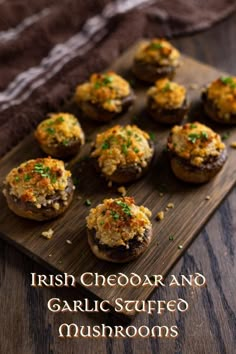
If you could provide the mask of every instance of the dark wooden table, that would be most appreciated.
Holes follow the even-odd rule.
[[[56,314],[50,313],[47,309],[47,301],[54,296],[63,299],[79,299],[78,290],[72,289],[34,288],[30,287],[30,272],[36,272],[40,274],[47,274],[46,270],[1,240],[0,243],[0,354],[46,354],[50,353],[61,354],[81,353],[134,354],[160,353],[164,354],[175,353],[198,354],[235,353],[236,341],[236,230],[236,190],[234,189],[208,223],[185,254],[176,265],[172,271],[173,275],[203,273],[207,280],[207,286],[203,288],[183,288],[159,289],[154,292],[152,299],[172,299],[183,298],[189,302],[189,309],[186,313],[166,314],[162,316],[141,314],[131,323],[136,326],[175,325],[179,326],[179,336],[175,339],[72,339],[58,339],[58,326],[65,322],[74,322],[80,325],[93,325],[103,323],[116,324],[117,320],[111,316],[107,318],[101,314],[93,315],[62,313]],[[176,39],[172,41],[185,53],[195,58],[233,74],[236,74],[236,13],[229,18],[205,32]]]

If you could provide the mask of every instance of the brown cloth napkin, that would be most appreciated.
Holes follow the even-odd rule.
[[[104,0],[40,0],[13,0],[0,3],[0,113],[0,157],[4,154],[44,118],[47,112],[59,111],[66,100],[70,98],[76,85],[86,79],[90,73],[104,69],[123,51],[141,37],[165,36],[169,37],[207,28],[217,21],[221,20],[236,9],[236,0],[158,0],[154,1],[142,0],[118,0],[114,1]]]

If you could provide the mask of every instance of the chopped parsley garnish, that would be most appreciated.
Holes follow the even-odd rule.
[[[99,82],[95,82],[94,87],[96,89],[98,89],[103,85]]]
[[[190,129],[198,128],[197,127],[197,125],[193,123],[190,124]]]
[[[15,181],[18,182],[20,181],[20,177],[19,176],[15,176]]]
[[[133,148],[135,149],[133,149],[135,153],[138,153],[139,151],[140,150],[136,147]]]
[[[48,127],[46,130],[47,133],[51,134],[55,134],[55,129],[52,127]]]
[[[66,146],[69,144],[69,140],[68,139],[64,139],[62,142],[63,145]]]
[[[24,181],[27,182],[31,179],[31,176],[27,174],[25,174],[24,177]]]
[[[201,139],[203,139],[207,140],[208,138],[208,133],[206,132],[201,132]]]
[[[230,135],[230,132],[226,132],[224,133],[223,133],[221,137],[223,141],[228,139]]]
[[[36,163],[34,167],[34,168],[33,172],[37,173],[42,176],[41,177],[45,178],[49,178],[50,179],[52,183],[54,183],[58,180],[57,179],[56,175],[52,174],[50,168],[47,166],[45,166],[41,163]]]
[[[104,221],[102,221],[104,220],[100,221],[100,225],[104,225]]]
[[[229,85],[230,87],[234,89],[235,87],[236,89],[236,81],[235,83],[232,77],[221,77],[220,79],[222,83],[226,84],[224,85]]]
[[[164,46],[160,43],[152,43],[149,45],[149,49],[152,50],[156,50],[164,48],[162,47]]]
[[[89,199],[86,199],[85,204],[87,206],[91,206],[92,203],[91,202]]]
[[[122,144],[121,149],[123,154],[127,155],[128,151],[127,145],[126,144]]]
[[[118,220],[120,217],[120,215],[116,212],[113,210],[110,211],[110,212],[114,220]]]
[[[127,203],[120,201],[122,200],[117,200],[119,201],[116,201],[116,204],[120,206],[122,209],[122,210],[126,215],[130,217],[132,216],[131,212],[131,208],[130,207]]]
[[[110,144],[108,140],[105,140],[102,145],[102,150],[106,150],[110,148]]]
[[[65,121],[63,117],[61,116],[56,119],[56,123],[61,123]]]
[[[155,140],[155,134],[153,132],[149,132],[150,139],[153,141]]]
[[[107,85],[113,82],[113,77],[106,75],[103,80],[104,85]]]
[[[188,140],[192,143],[194,144],[198,139],[201,139],[203,141],[208,139],[208,133],[206,132],[201,132],[201,134],[192,133],[188,135]]]
[[[172,90],[171,86],[169,82],[168,81],[162,89],[163,94],[164,93]]]
[[[197,140],[198,138],[199,140],[200,136],[199,134],[192,133],[188,135],[188,140],[192,143],[194,144]]]

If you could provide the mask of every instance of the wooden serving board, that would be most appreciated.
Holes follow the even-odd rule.
[[[22,219],[13,214],[8,208],[2,193],[0,197],[0,232],[2,237],[21,250],[50,269],[56,272],[66,272],[77,277],[85,272],[94,272],[106,275],[122,272],[128,275],[133,272],[141,275],[166,274],[189,245],[213,212],[234,185],[236,178],[236,151],[229,147],[229,155],[228,160],[222,171],[208,184],[198,186],[188,185],[177,180],[171,172],[166,153],[162,151],[165,147],[169,128],[154,124],[145,112],[146,97],[145,93],[148,87],[134,82],[134,87],[137,97],[135,105],[129,112],[110,123],[105,125],[100,125],[80,119],[82,125],[88,138],[92,140],[97,133],[117,123],[126,124],[131,122],[136,124],[147,131],[155,133],[155,141],[156,155],[150,172],[143,178],[127,187],[128,195],[134,196],[137,204],[143,204],[153,211],[153,238],[149,249],[139,258],[131,263],[120,265],[112,264],[98,260],[91,252],[87,243],[85,224],[85,218],[90,210],[84,203],[86,199],[90,199],[93,208],[106,197],[118,197],[117,186],[108,189],[107,183],[96,174],[88,159],[80,158],[87,155],[90,148],[90,142],[87,143],[80,155],[68,164],[74,175],[79,181],[72,204],[67,212],[61,217],[53,221],[41,223]],[[182,65],[178,70],[175,80],[185,85],[188,89],[192,107],[188,119],[203,121],[222,134],[231,129],[230,137],[226,142],[228,146],[231,141],[236,140],[236,128],[223,128],[209,122],[205,118],[201,108],[200,99],[201,88],[209,82],[223,74],[217,70],[187,57],[183,57]],[[0,161],[0,178],[1,188],[4,177],[12,168],[29,159],[43,156],[32,135],[26,138]],[[112,301],[119,296],[125,300],[145,300],[155,288],[149,287],[93,287],[87,288],[95,297]],[[135,48],[134,46],[119,58],[111,68],[127,78],[131,78],[130,69]],[[165,213],[164,221],[158,222],[155,218],[157,212],[164,210],[168,203],[174,203],[174,208]],[[55,231],[51,240],[46,240],[40,236],[42,232],[51,228]],[[62,108],[76,114],[76,108],[69,102],[67,106]],[[173,241],[169,240],[169,236],[173,236]],[[198,86],[193,90],[193,84]],[[205,199],[209,194],[210,200]],[[72,245],[65,241],[70,240]]]

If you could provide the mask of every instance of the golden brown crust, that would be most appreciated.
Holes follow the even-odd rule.
[[[63,212],[68,206],[72,199],[74,187],[71,178],[71,172],[66,170],[62,161],[49,158],[38,158],[38,159],[26,161],[19,166],[11,170],[4,181],[5,186],[3,191],[9,205],[9,208],[18,215],[32,219],[39,220],[44,220],[56,217]]]
[[[219,123],[224,124],[236,124],[236,77],[221,77],[214,81],[209,85],[205,91],[203,91],[202,98],[205,112],[210,118]]]
[[[77,103],[85,115],[93,120],[102,121],[102,122],[111,120],[112,118],[128,109],[133,102],[135,98],[134,94],[128,82],[124,79],[115,73],[111,71],[101,74],[95,74],[91,75],[89,82],[77,86],[74,98],[76,103]]]
[[[152,227],[149,218],[151,216],[151,212],[143,206],[136,206],[132,197],[124,197],[123,198],[111,199],[106,199],[95,208],[91,209],[87,219],[88,240],[93,253],[99,258],[115,262],[126,262],[139,256],[147,247],[151,239],[152,231]]]
[[[176,126],[172,128],[168,141],[168,147],[170,155],[171,165],[174,174],[181,180],[192,183],[203,183],[208,181],[217,174],[224,164],[226,160],[227,156],[226,148],[219,135],[204,125],[197,122],[192,123],[187,123],[183,126]]]
[[[163,39],[154,39],[143,43],[142,42],[138,49],[135,56],[133,66],[133,71],[137,78],[143,81],[150,82],[154,82],[159,79],[163,77],[173,78],[175,71],[179,64],[179,60],[180,54],[177,49],[172,46],[169,42]]]
[[[39,143],[42,150],[47,154],[54,157],[65,158],[76,154],[85,141],[84,133],[76,117],[71,114],[65,113],[58,113],[52,114],[49,118],[41,122],[38,126],[35,132],[35,136]]]
[[[182,86],[165,78],[160,80],[156,81],[155,85],[148,90],[147,94],[148,98],[147,105],[147,109],[150,115],[155,121],[166,124],[171,124],[180,123],[182,119],[184,119],[189,110],[189,106],[187,102],[186,93],[186,89]]]
[[[136,126],[132,126],[128,125],[123,127],[118,125],[100,134],[97,135],[93,150],[92,149],[91,157],[95,160],[95,164],[98,170],[109,180],[119,183],[126,183],[141,177],[147,170],[150,165],[154,152],[153,144],[151,142],[149,134],[143,131]]]

